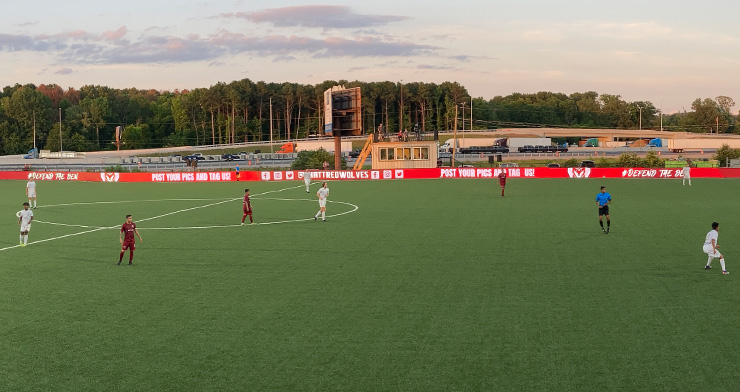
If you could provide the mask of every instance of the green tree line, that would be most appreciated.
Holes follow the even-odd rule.
[[[130,149],[190,145],[210,145],[269,140],[271,128],[274,140],[302,138],[321,133],[324,125],[323,91],[333,86],[360,87],[362,96],[362,121],[364,132],[370,133],[382,124],[387,132],[417,128],[424,132],[451,130],[457,125],[458,129],[484,129],[549,126],[562,127],[629,128],[656,129],[659,125],[659,110],[648,101],[627,102],[619,96],[592,92],[567,94],[547,92],[498,96],[491,99],[472,98],[465,87],[456,82],[423,83],[325,81],[315,85],[256,82],[245,79],[191,90],[167,91],[113,88],[95,85],[64,89],[55,84],[5,86],[0,93],[0,154],[22,154],[34,146],[34,131],[37,148],[60,150],[60,132],[64,150],[84,151],[115,149],[115,128],[123,127],[122,148]],[[663,127],[668,130],[698,132],[716,131],[719,121],[719,132],[736,132],[737,117],[730,114],[735,101],[722,96],[715,99],[697,99],[691,106],[692,111],[663,116]]]

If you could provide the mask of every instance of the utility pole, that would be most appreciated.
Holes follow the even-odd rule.
[[[639,110],[639,130],[643,129],[642,128],[641,126],[642,118],[641,111],[642,113],[642,107],[640,106],[638,106]]]
[[[36,149],[36,129],[35,114],[35,110],[33,113],[33,148]]]
[[[719,128],[718,115],[716,118],[716,133],[719,134]]]
[[[272,100],[270,97],[269,101],[269,105],[270,123],[270,141],[271,153],[273,153],[273,119],[272,104]]]

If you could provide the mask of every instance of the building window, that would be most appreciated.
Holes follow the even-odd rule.
[[[429,160],[429,147],[420,147],[406,148],[398,147],[396,148],[378,148],[380,162],[381,161],[406,160]]]
[[[385,161],[394,160],[394,149],[392,148],[380,148],[379,151],[380,155],[380,159],[381,161]]]

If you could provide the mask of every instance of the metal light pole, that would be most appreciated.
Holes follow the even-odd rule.
[[[271,153],[273,153],[273,120],[272,105],[272,101],[270,97],[269,103],[270,121],[270,141]]]
[[[62,110],[60,106],[59,111],[59,126],[60,146],[60,158],[61,158],[63,150],[62,128]]]
[[[465,133],[465,104],[467,103],[463,102],[462,105],[462,125],[463,145],[464,147]]]
[[[403,126],[403,112],[404,108],[403,97],[403,80],[400,80],[400,111],[399,109],[400,115],[399,132],[403,132],[404,131]]]
[[[457,146],[457,131],[458,109],[458,105],[455,105],[455,114],[454,125],[453,140],[452,159],[451,163],[451,167],[455,168],[455,158]]]

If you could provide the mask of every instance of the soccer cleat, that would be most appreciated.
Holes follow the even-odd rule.
[[[21,247],[25,247],[27,245],[23,243],[20,244]]]
[[[314,220],[317,221],[317,217],[315,215]]]
[[[321,220],[324,222],[326,222],[326,220],[324,219]]]
[[[116,265],[120,266],[121,264],[120,260],[119,263],[118,261]]]
[[[704,267],[705,270],[707,270],[711,269],[711,267],[707,265],[707,266]]]
[[[603,228],[602,227],[602,231],[605,235],[607,233],[605,229]]]
[[[606,234],[609,234],[610,233],[610,229],[608,228],[607,227]]]
[[[241,226],[244,226],[245,225],[243,221],[241,224]]]
[[[131,262],[128,263],[129,266],[133,266],[133,263]]]
[[[724,275],[728,275],[730,273],[727,271],[722,271],[723,276]]]

